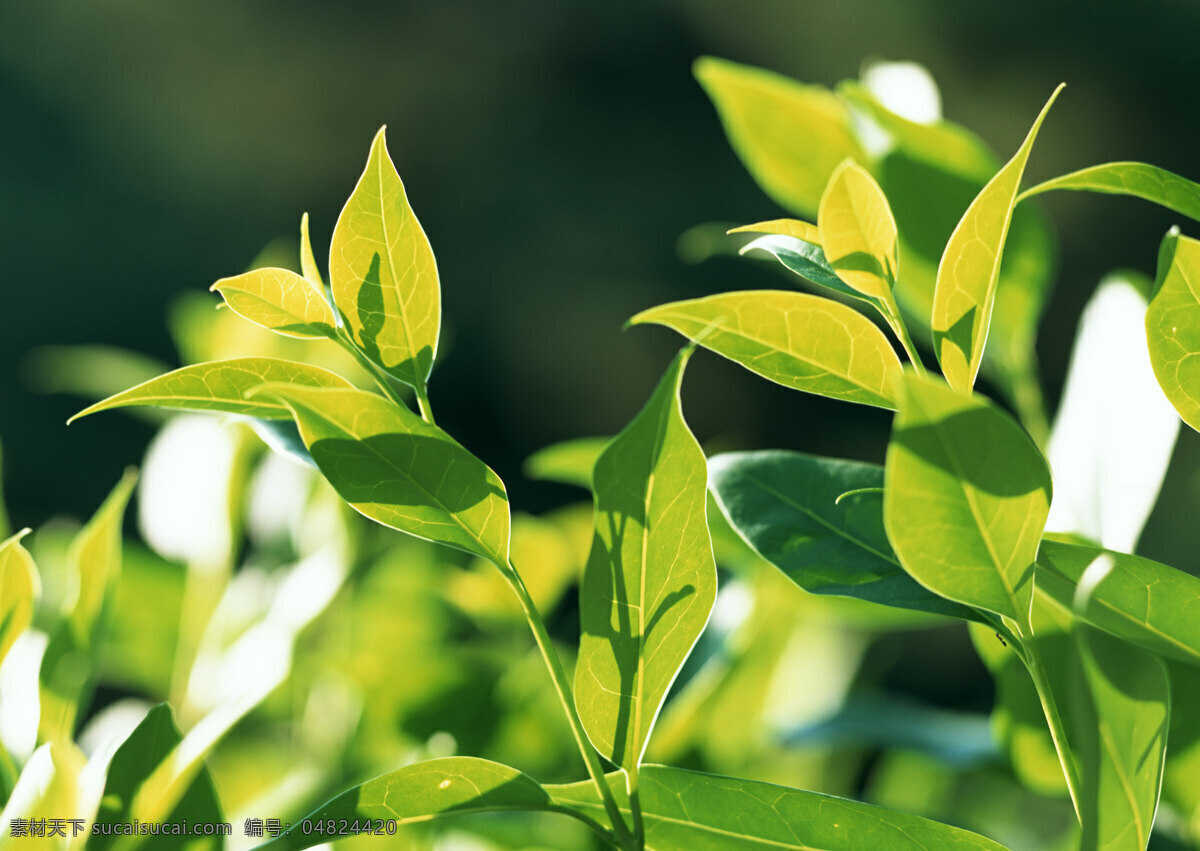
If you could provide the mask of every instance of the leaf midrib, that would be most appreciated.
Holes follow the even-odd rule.
[[[381,228],[383,235],[383,246],[392,286],[396,296],[400,323],[409,361],[412,365],[410,369],[415,386],[421,381],[415,363],[417,355],[412,342],[412,336],[407,317],[407,308],[399,288],[388,230],[387,214],[384,203],[384,190],[383,186],[385,149],[382,139],[377,154],[376,168]],[[402,185],[400,195],[404,196]]]

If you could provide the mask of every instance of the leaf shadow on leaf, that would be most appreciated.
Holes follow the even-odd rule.
[[[864,272],[880,278],[886,281],[890,277],[888,272],[874,255],[864,252],[854,252],[840,258],[832,263],[833,267],[839,272]]]
[[[964,359],[969,362],[971,357],[973,333],[978,305],[973,305],[946,331],[933,330],[933,340],[935,351],[941,353],[943,340],[958,349]],[[939,360],[944,363],[946,358],[940,356]]]
[[[384,298],[384,292],[380,274],[381,256],[376,251],[356,295],[355,307],[360,325],[359,342],[365,354],[373,361],[383,366],[390,372],[396,375],[408,376],[404,380],[414,385],[430,372],[434,355],[430,346],[424,346],[409,360],[393,364],[385,363],[378,342],[378,336],[384,329],[388,318]]]
[[[432,500],[452,513],[463,511],[482,502],[490,496],[506,499],[504,492],[482,476],[465,481],[461,490],[451,491],[439,487],[434,494],[420,483],[424,480],[446,480],[456,465],[468,470],[475,468],[486,470],[465,448],[447,440],[401,433],[383,433],[357,440],[326,438],[315,441],[309,448],[312,457],[339,494],[349,503],[371,503],[402,506],[427,506]],[[429,476],[421,475],[422,467],[431,471]]]

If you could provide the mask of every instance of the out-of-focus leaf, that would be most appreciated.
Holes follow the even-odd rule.
[[[815,245],[821,245],[821,232],[818,226],[811,223],[795,219],[777,219],[736,227],[729,230],[728,234],[743,233],[754,233],[780,235],[791,237]]]
[[[320,288],[308,279],[288,270],[279,268],[264,268],[221,279],[212,285],[211,290],[219,292],[230,309],[249,321],[283,335],[303,338],[314,337],[333,337],[335,321],[333,311]]]
[[[1147,352],[1143,319],[1146,303],[1132,272],[1105,278],[1084,311],[1076,339],[1066,386],[1047,451],[1057,488],[1046,528],[1058,532],[1075,532],[1121,552],[1132,552],[1154,504],[1166,472],[1178,430],[1179,419],[1158,388]]]
[[[1164,169],[1140,162],[1113,162],[1090,167],[1043,182],[1021,193],[1020,200],[1054,190],[1072,190],[1132,196],[1154,203],[1200,222],[1200,185]]]
[[[278,400],[292,411],[302,436],[316,464],[342,498],[367,517],[403,532],[475,553],[501,566],[507,563],[509,546],[509,505],[503,484],[496,474],[441,429],[427,423],[412,412],[372,393],[350,389],[320,389],[296,385],[268,384],[257,394]]]
[[[670,327],[702,346],[740,364],[763,377],[790,388],[852,402],[894,409],[893,386],[903,372],[897,354],[878,327],[852,308],[818,296],[780,291],[743,291],[666,304],[643,312],[630,319],[631,324],[654,323]]]
[[[898,262],[898,235],[896,223],[883,191],[867,171],[852,161],[845,161],[835,170],[821,198],[818,220],[822,250],[840,278],[857,291],[888,304],[893,302],[892,285],[899,276]]]
[[[740,249],[740,254],[745,254],[753,250],[762,250],[774,257],[787,269],[813,283],[858,300],[874,305],[879,304],[876,300],[852,288],[842,281],[829,263],[820,245],[788,236],[768,235],[753,240]]]
[[[1003,851],[1003,846],[974,833],[920,817],[841,798],[771,784],[719,776],[665,766],[647,765],[641,770],[640,801],[646,828],[647,851],[742,851],[746,849],[827,849],[831,851],[856,851],[875,848],[900,849],[987,849]],[[546,787],[553,801],[598,816],[604,812],[594,786],[590,782]],[[623,811],[629,811],[623,776],[618,772],[607,777]]]
[[[887,452],[884,518],[888,536],[904,568],[924,585],[944,597],[1027,623],[1033,585],[1033,565],[1051,499],[1051,479],[1044,460],[1026,433],[1010,417],[983,399],[960,394],[939,381],[906,374],[903,401]]]
[[[1002,257],[1022,176],[1032,147],[1045,116],[1061,90],[1061,85],[1048,100],[1016,154],[986,185],[965,212],[945,248],[938,269],[931,324],[937,356],[947,380],[956,390],[967,391],[972,386],[981,361],[994,306]]]
[[[306,364],[270,358],[248,357],[192,365],[172,371],[95,404],[74,415],[68,422],[99,411],[130,405],[143,405],[185,410],[223,412],[267,419],[288,419],[291,415],[286,406],[268,397],[247,398],[247,392],[267,383],[286,383],[305,386],[331,388],[350,388],[350,383],[332,372]]]
[[[157,766],[182,739],[168,704],[159,704],[151,709],[144,719],[117,750],[110,763],[100,808],[95,820],[97,824],[119,824],[131,820],[131,805],[136,792]],[[202,768],[164,823],[172,825],[216,824],[224,820],[213,782],[207,770]],[[181,849],[186,847],[190,851],[203,851],[222,847],[224,841],[219,837],[206,837],[164,832],[154,838],[154,849]],[[88,843],[88,851],[102,851],[112,846],[117,837],[110,833],[93,834]]]
[[[98,675],[97,663],[111,610],[112,595],[120,574],[122,520],[137,477],[135,472],[129,470],[94,515],[73,540],[67,558],[71,585],[62,620],[50,637],[40,668],[40,690],[41,710],[38,728],[38,741],[59,741],[72,739],[78,714],[84,709]]]
[[[730,143],[761,188],[783,207],[802,215],[814,215],[828,179],[838,164],[847,157],[863,160],[863,152],[852,132],[848,110],[838,98],[823,88],[805,85],[768,71],[706,56],[696,61],[693,72],[715,105]]]
[[[900,565],[884,531],[881,494],[865,493],[849,496],[838,503],[838,497],[852,490],[883,487],[884,469],[873,464],[816,457],[786,450],[721,454],[709,460],[710,486],[726,519],[755,551],[810,593],[843,595],[891,606],[973,620],[982,619],[976,611],[936,595],[917,583]]]
[[[174,665],[185,579],[185,569],[156,555],[143,547],[128,542],[123,549],[121,580],[115,587],[113,617],[104,661],[105,681],[151,695],[167,694],[171,684],[171,672]],[[155,605],[145,605],[151,599]]]
[[[95,345],[77,346],[43,346],[33,349],[22,362],[22,368],[29,383],[39,392],[72,394],[87,399],[102,399],[160,376],[170,368],[159,360],[138,353],[114,347]],[[161,421],[163,414],[157,411],[144,412],[145,418],[155,422]]]
[[[397,378],[415,388],[424,387],[434,363],[440,328],[440,289],[435,259],[427,238],[407,200],[404,187],[387,151],[384,126],[380,128],[373,141],[365,170],[337,220],[331,243],[329,271],[334,302],[348,331],[365,353]]]
[[[4,660],[17,637],[27,629],[32,621],[34,604],[40,592],[40,584],[34,561],[26,549],[20,543],[20,539],[30,531],[26,529],[0,543],[0,664]]]
[[[306,211],[302,216],[300,228],[300,259],[302,275],[321,292],[324,292],[325,287],[316,262],[309,233],[309,216]]]
[[[1200,241],[1181,236],[1176,227],[1167,234],[1160,249],[1155,287],[1145,315],[1145,322],[1150,361],[1159,385],[1182,419],[1194,429],[1200,430],[1200,309]]]
[[[588,437],[564,441],[544,447],[528,457],[524,464],[524,473],[529,479],[550,481],[579,486],[590,490],[592,483],[592,474],[596,461],[611,438],[605,437]]]
[[[54,837],[35,838],[29,837],[13,837],[11,827],[13,819],[48,818],[51,812],[54,818],[71,819],[84,816],[80,811],[79,777],[84,768],[85,758],[71,741],[58,741],[44,744],[36,750],[23,767],[15,786],[0,815],[0,850],[15,851],[22,849],[60,849],[64,840]]]
[[[644,408],[601,454],[594,471],[595,536],[580,590],[581,640],[574,690],[583,724],[595,748],[617,765],[635,772],[667,692],[709,618],[716,592],[716,570],[706,522],[706,461],[683,417],[678,393],[691,347],[678,355]]]

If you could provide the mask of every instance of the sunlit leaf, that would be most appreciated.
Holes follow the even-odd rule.
[[[754,250],[762,250],[774,257],[787,269],[813,283],[853,298],[875,305],[878,301],[852,288],[839,278],[818,244],[797,239],[789,236],[767,235],[756,239],[743,246],[739,253],[744,254]]]
[[[509,541],[509,508],[504,486],[496,474],[442,430],[376,394],[350,389],[323,389],[293,385],[271,384],[255,395],[255,401],[262,395],[278,400],[292,411],[305,443],[316,464],[342,498],[367,517],[403,532],[472,552],[502,566],[507,562]]]
[[[1156,284],[1144,319],[1151,364],[1160,387],[1183,420],[1194,429],[1200,430],[1200,242],[1180,235],[1176,228],[1164,238],[1159,254]]]
[[[28,628],[32,620],[34,603],[40,592],[40,584],[34,561],[26,549],[20,543],[20,539],[30,530],[25,530],[0,543],[0,663],[4,660],[17,637]]]
[[[847,401],[894,409],[893,384],[902,373],[901,363],[884,334],[871,321],[850,307],[814,295],[776,291],[741,291],[663,305],[640,313],[629,321],[633,324],[652,323],[669,326],[700,345],[734,361],[764,377],[788,387]]]
[[[830,91],[814,86],[807,86],[772,72],[706,56],[696,61],[693,71],[715,105],[731,145],[761,188],[783,207],[803,215],[814,215],[828,178],[838,164],[847,157],[862,159],[864,155],[852,132],[848,110]]]
[[[965,391],[972,386],[981,361],[993,310],[1002,257],[1022,176],[1032,147],[1045,116],[1061,90],[1061,85],[1048,100],[1016,154],[989,182],[968,207],[945,248],[938,269],[931,324],[937,356],[947,380],[956,390]]]
[[[749,545],[810,593],[843,595],[891,606],[978,620],[980,614],[928,591],[905,572],[896,557],[884,531],[881,494],[864,493],[837,500],[845,492],[865,488],[883,488],[884,469],[873,464],[817,457],[789,451],[763,451],[720,454],[709,460],[710,486],[725,517]]]
[[[824,254],[840,278],[857,291],[886,303],[892,302],[892,284],[898,277],[898,236],[897,227],[886,198],[879,186],[867,171],[852,161],[845,161],[835,170],[821,198],[818,221]]]
[[[816,245],[821,245],[821,230],[815,225],[798,219],[776,219],[737,227],[728,230],[728,234],[741,233],[753,233],[788,236]]]
[[[592,474],[597,459],[611,438],[605,437],[590,437],[563,441],[543,448],[526,458],[523,471],[528,478],[574,485],[588,489],[592,487]]]
[[[1200,623],[1195,615],[1200,609],[1200,578],[1152,560],[1088,545],[1045,539],[1039,546],[1036,585],[1062,605],[1087,622],[1114,635],[1158,653],[1200,666]]]
[[[44,744],[36,750],[24,765],[11,795],[5,804],[0,816],[0,849],[15,851],[22,849],[57,849],[62,847],[61,840],[52,837],[38,838],[12,836],[11,826],[14,819],[55,818],[70,819],[84,816],[80,811],[79,776],[84,767],[85,757],[71,741],[57,741]],[[66,822],[70,834],[70,822]]]
[[[641,412],[607,447],[594,467],[595,535],[580,591],[581,642],[574,687],[583,724],[592,742],[602,754],[621,767],[636,770],[667,691],[707,622],[716,595],[716,570],[706,523],[706,461],[683,417],[678,393],[690,348],[678,356]]]
[[[388,153],[382,126],[374,138],[365,170],[338,219],[332,236],[329,271],[334,301],[350,334],[365,353],[396,377],[413,387],[422,387],[430,375],[437,347],[440,327],[440,287],[432,249],[407,200],[404,187]]]
[[[332,372],[307,364],[271,358],[249,357],[198,364],[181,368],[156,378],[90,406],[72,417],[70,421],[107,409],[133,405],[143,405],[185,410],[215,411],[268,419],[287,419],[292,415],[286,406],[267,397],[246,398],[247,392],[266,383],[283,383],[326,388],[350,388],[350,383]]]
[[[917,816],[828,795],[759,782],[719,776],[665,766],[647,765],[641,770],[640,801],[646,828],[647,851],[742,851],[746,849],[826,849],[830,851],[867,851],[871,849],[987,849],[1003,851],[1003,846],[977,834]],[[598,817],[604,812],[593,784],[577,783],[545,787],[554,801]],[[618,772],[607,778],[623,812],[629,812],[623,777]]]
[[[95,819],[96,824],[121,824],[130,820],[132,802],[139,788],[182,739],[168,704],[159,704],[151,709],[142,721],[115,752],[110,763],[100,808]],[[180,825],[214,824],[224,820],[212,779],[206,769],[201,769],[174,809],[165,820],[165,824]],[[201,851],[223,847],[223,840],[218,837],[201,837],[165,832],[154,837],[154,849],[193,849]],[[93,833],[87,848],[102,851],[113,845],[117,837],[111,833]]]
[[[287,336],[300,337],[332,337],[334,333],[335,316],[322,290],[308,279],[288,270],[279,268],[264,268],[221,279],[212,285],[211,289],[220,293],[227,305],[236,313],[253,323]]]
[[[1057,485],[1046,528],[1058,532],[1075,532],[1117,551],[1131,552],[1154,505],[1167,469],[1178,430],[1179,419],[1158,388],[1147,352],[1144,327],[1145,299],[1130,272],[1105,278],[1083,313],[1072,354],[1069,373],[1047,452]]]
[[[1072,190],[1131,196],[1154,203],[1200,222],[1200,185],[1164,169],[1140,162],[1113,162],[1090,167],[1043,182],[1021,193],[1019,200],[1054,190]]]
[[[311,243],[309,232],[309,216],[306,211],[302,216],[300,228],[300,259],[302,275],[321,292],[324,292],[325,286],[316,262]]]
[[[897,417],[887,455],[884,518],[888,536],[904,568],[922,584],[944,597],[1027,623],[1032,587],[1033,565],[1051,499],[1051,479],[1044,460],[1025,432],[1008,416],[983,399],[962,395],[939,381],[906,375],[904,400]]]
[[[70,596],[64,602],[63,618],[51,635],[39,669],[41,710],[38,727],[38,741],[70,740],[79,714],[83,710],[98,676],[97,664],[104,634],[107,629],[115,586],[120,575],[122,523],[126,507],[136,481],[136,473],[128,471],[94,515],[72,541],[67,557]]]

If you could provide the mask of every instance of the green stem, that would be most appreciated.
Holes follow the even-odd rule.
[[[631,769],[627,770],[627,791],[630,803],[633,825],[633,839],[635,851],[644,851],[645,833],[643,817],[640,801],[638,768],[635,764]]]
[[[927,375],[927,371],[922,361],[902,319],[898,305],[892,297],[881,312],[898,339],[918,375],[923,377]]]
[[[606,780],[598,755],[588,739],[575,703],[572,689],[560,659],[552,644],[544,623],[527,589],[510,560],[505,566],[497,565],[519,599],[538,648],[548,669],[559,699],[564,708],[571,730],[588,772],[598,791],[614,829],[620,847],[632,851],[640,851],[621,814],[615,798]]]
[[[416,388],[416,396],[421,416],[430,425],[436,425],[427,393],[427,388],[424,382],[420,382]]]
[[[1035,685],[1059,760],[1062,767],[1074,808],[1078,818],[1082,821],[1082,815],[1079,795],[1080,783],[1077,766],[1072,760],[1062,720],[1046,672],[1045,665],[1035,639],[1023,642],[1026,649],[1026,665]]]
[[[363,353],[353,342],[342,328],[338,328],[336,335],[333,339],[340,345],[369,373],[383,393],[393,402],[402,407],[408,407],[392,385],[389,376]]]

